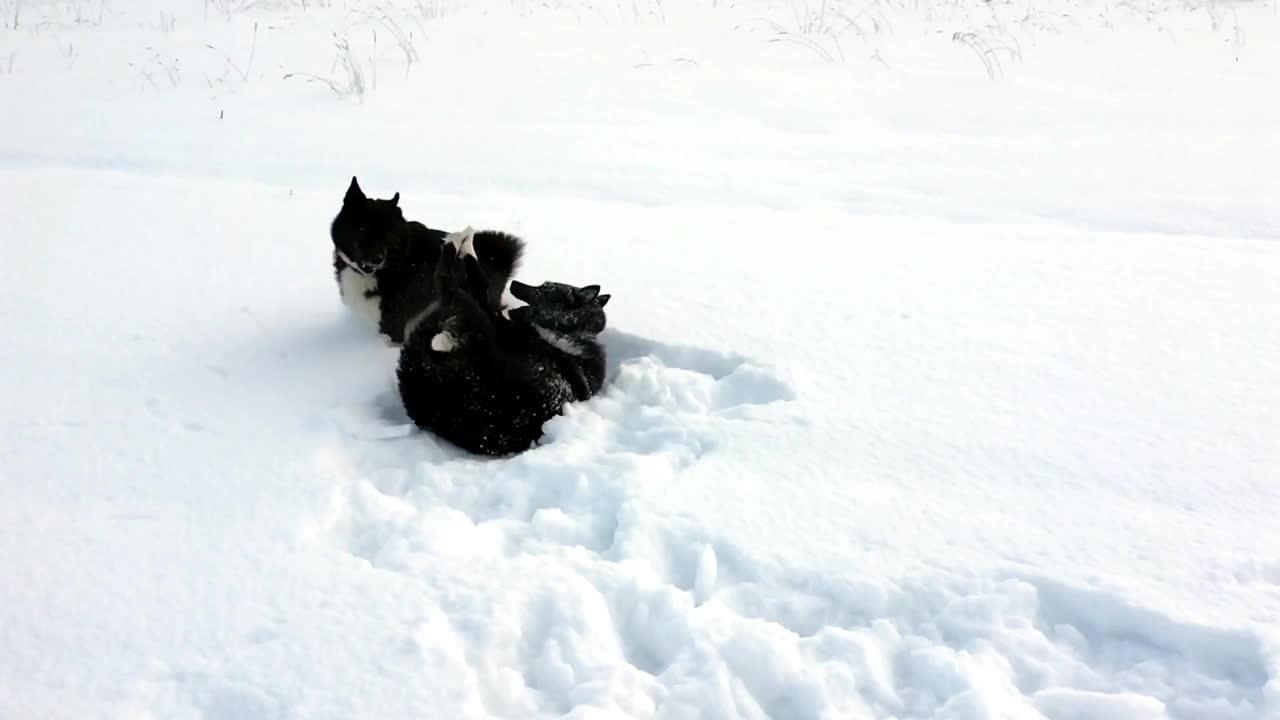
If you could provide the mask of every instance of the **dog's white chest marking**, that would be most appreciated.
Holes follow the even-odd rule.
[[[380,295],[369,297],[366,293],[377,289],[377,279],[373,276],[362,275],[349,267],[344,267],[339,273],[339,283],[342,300],[351,310],[368,322],[376,329],[380,326],[381,311],[380,306]]]
[[[547,342],[554,347],[565,353],[576,357],[582,355],[583,349],[567,337],[555,332],[539,326],[535,326],[536,332]]]

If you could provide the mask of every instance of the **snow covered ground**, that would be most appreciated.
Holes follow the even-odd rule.
[[[1280,717],[1280,19],[1275,2],[896,2],[892,0],[545,0],[0,0],[0,338],[0,719],[521,718],[1248,720]],[[549,423],[547,443],[511,460],[473,459],[421,433],[406,434],[393,376],[396,356],[339,304],[326,228],[353,173],[374,197],[400,191],[407,214],[438,228],[495,227],[523,234],[530,251],[520,279],[599,283],[611,294],[607,390]]]

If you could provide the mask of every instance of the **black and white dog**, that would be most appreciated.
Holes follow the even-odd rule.
[[[431,302],[432,273],[446,235],[444,231],[430,228],[419,222],[406,220],[399,205],[400,192],[389,199],[368,198],[353,175],[341,209],[331,223],[330,232],[333,245],[333,264],[341,298],[345,304],[395,344],[403,343],[405,324]],[[495,301],[500,301],[504,289],[522,260],[524,244],[520,238],[503,232],[487,230],[474,233],[475,254],[490,282],[488,292]]]
[[[440,249],[432,277],[432,302],[408,324],[397,370],[399,394],[407,414],[415,424],[470,452],[500,457],[526,450],[542,436],[542,426],[569,402],[587,400],[601,389],[605,376],[605,351],[595,336],[607,324],[603,308],[610,296],[600,295],[598,286],[578,288],[553,282],[537,287],[517,283],[512,292],[530,305],[512,310],[517,319],[508,317],[490,291],[494,284],[476,250],[480,235],[469,228],[449,236]]]

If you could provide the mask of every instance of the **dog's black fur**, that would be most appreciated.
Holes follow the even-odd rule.
[[[569,335],[587,334],[592,336],[597,335],[605,329],[606,317],[602,309],[610,298],[610,294],[600,294],[600,285],[577,287],[563,283],[547,281],[538,286],[531,286],[513,279],[509,285],[512,296],[528,304],[507,311],[512,320],[527,322]]]
[[[606,360],[603,348],[596,338],[607,326],[607,317],[604,308],[611,296],[607,294],[601,294],[599,285],[577,287],[563,283],[546,281],[539,286],[531,286],[512,279],[510,288],[512,295],[528,305],[507,310],[507,316],[515,322],[533,325],[544,340],[554,345],[570,348],[582,375],[587,397],[595,394],[602,387],[606,372]]]
[[[571,334],[507,318],[487,290],[492,285],[481,263],[469,252],[464,230],[442,246],[433,276],[434,303],[413,323],[401,351],[397,373],[399,391],[405,410],[414,423],[469,452],[496,457],[524,451],[542,436],[542,425],[561,411],[566,403],[587,399],[599,391],[605,376],[605,351],[588,328],[605,325],[603,304],[594,293],[563,306],[547,303],[545,313],[577,313],[589,322]]]
[[[377,329],[394,343],[403,343],[405,324],[432,301],[432,273],[447,233],[427,226],[420,222],[406,220],[399,205],[400,192],[389,199],[368,198],[353,175],[341,209],[332,221],[330,229],[335,277],[339,284],[340,294],[344,294],[343,272],[356,273],[352,291],[362,293],[364,298],[343,298],[351,307],[367,301],[376,310]],[[486,230],[474,233],[475,251],[489,281],[488,295],[496,302],[500,301],[504,287],[519,266],[524,252],[524,242],[516,236],[497,231]]]

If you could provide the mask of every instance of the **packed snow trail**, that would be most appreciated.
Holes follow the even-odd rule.
[[[11,277],[0,293],[4,403],[0,416],[0,717],[261,720],[280,718],[615,718],[1260,720],[1280,717],[1280,441],[1280,229],[1276,215],[1278,24],[1260,7],[1161,10],[1158,20],[1064,8],[945,6],[926,19],[879,4],[897,32],[864,39],[883,61],[836,63],[750,28],[757,10],[786,23],[780,6],[701,8],[451,3],[443,18],[424,18],[408,74],[384,22],[336,2],[201,14],[200,4],[104,5],[101,19],[69,4],[22,3],[20,30],[3,0],[0,54],[0,119],[0,241]],[[476,459],[409,427],[394,388],[395,355],[339,303],[326,228],[353,173],[375,197],[401,191],[407,215],[438,227],[497,227],[523,235],[530,249],[520,280],[598,283],[610,294],[606,390],[550,422],[541,445],[509,460]],[[381,29],[378,86],[358,101],[274,73],[330,66],[333,35],[358,41]],[[1022,57],[993,82],[971,48],[949,38],[1000,17],[1018,19]],[[258,44],[244,80],[223,58],[246,59],[251,36]]]

